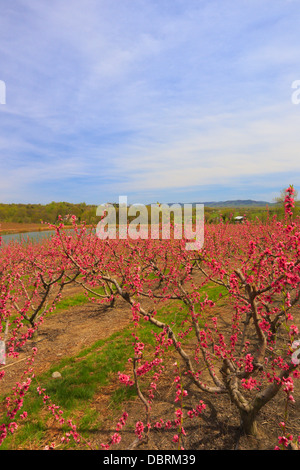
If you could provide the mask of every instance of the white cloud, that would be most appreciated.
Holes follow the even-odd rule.
[[[291,104],[291,81],[298,79],[299,52],[297,45],[299,38],[298,15],[293,4],[281,1],[275,2],[194,1],[184,2],[180,0],[153,2],[142,0],[84,0],[65,1],[20,0],[5,6],[0,20],[0,58],[5,66],[1,77],[7,85],[7,104],[0,109],[0,168],[0,198],[8,200],[7,187],[11,198],[39,197],[31,188],[44,183],[48,193],[42,196],[52,200],[56,182],[65,180],[66,193],[64,199],[68,200],[72,178],[91,179],[82,188],[82,193],[96,190],[95,179],[101,180],[102,187],[112,192],[167,189],[204,184],[220,184],[237,185],[240,178],[291,171],[299,176],[299,108]]]

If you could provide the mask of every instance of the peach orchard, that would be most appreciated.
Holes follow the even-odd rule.
[[[65,230],[64,225],[52,226],[56,233],[49,240],[37,243],[13,243],[2,246],[0,254],[0,316],[0,341],[5,350],[5,359],[0,367],[0,384],[5,374],[5,365],[18,359],[19,351],[37,332],[43,322],[46,326],[48,314],[54,311],[66,285],[75,284],[88,294],[91,301],[108,304],[111,308],[119,297],[125,300],[132,313],[132,356],[128,358],[132,373],[119,372],[118,377],[124,387],[135,387],[146,413],[135,425],[134,438],[145,442],[154,427],[174,430],[172,439],[180,449],[189,441],[185,426],[187,419],[200,420],[205,410],[205,397],[227,394],[239,413],[243,431],[249,435],[257,435],[260,410],[267,404],[275,403],[280,391],[286,395],[286,405],[277,448],[286,448],[290,442],[296,446],[299,436],[291,436],[284,429],[288,406],[294,401],[293,392],[295,380],[300,377],[297,350],[299,336],[300,260],[300,226],[298,218],[293,217],[294,190],[291,185],[286,191],[284,220],[269,217],[266,222],[220,223],[205,226],[204,246],[198,251],[185,250],[185,239],[132,239],[100,240],[93,230],[73,224],[73,231]],[[21,377],[16,377],[16,382],[9,395],[4,398],[4,409],[0,423],[0,443],[17,430],[19,425],[27,416],[23,398],[29,390],[35,391],[59,423],[69,425],[69,430],[62,439],[60,448],[71,441],[82,445],[82,438],[73,422],[64,418],[64,411],[52,401],[46,390],[35,386],[34,361],[39,349],[33,348]],[[170,383],[175,383],[174,402],[176,406],[174,420],[152,420],[151,407],[170,351],[176,352],[177,357]],[[215,303],[209,296],[209,285],[221,286],[223,296],[231,307],[230,328],[225,331],[214,311]],[[115,425],[115,431],[107,442],[99,442],[99,449],[109,449],[121,441],[128,416],[126,411]],[[188,392],[185,387],[187,379],[201,392],[201,399],[193,410],[186,411],[184,404]],[[143,343],[139,336],[139,328],[145,322],[151,322],[155,347]],[[184,312],[180,322],[166,321],[163,314],[164,305],[173,305],[173,311]]]

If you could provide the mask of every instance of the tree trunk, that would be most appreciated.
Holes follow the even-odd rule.
[[[242,423],[244,431],[248,435],[257,436],[257,429],[256,418],[259,412],[263,406],[275,397],[281,388],[281,381],[283,378],[287,378],[292,370],[296,368],[296,367],[291,361],[288,365],[288,369],[282,370],[278,376],[280,381],[271,383],[267,388],[258,393],[248,408],[240,406],[239,409]]]

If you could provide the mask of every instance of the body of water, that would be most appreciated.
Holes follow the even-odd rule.
[[[2,235],[1,237],[2,241],[2,245],[3,245],[12,241],[20,242],[35,241],[39,241],[49,237],[55,233],[52,229],[48,231],[41,231],[31,232],[19,233]]]

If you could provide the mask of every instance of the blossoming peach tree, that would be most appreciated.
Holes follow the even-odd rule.
[[[59,301],[64,287],[75,280],[76,276],[72,278],[68,274],[68,264],[62,264],[62,259],[55,243],[45,244],[32,243],[28,242],[24,245],[19,243],[12,243],[1,246],[0,289],[1,294],[0,305],[0,343],[1,347],[0,366],[0,391],[1,389],[1,382],[5,377],[6,368],[10,367],[12,363],[6,364],[7,360],[18,362],[19,355],[29,341],[37,338],[39,328],[49,314],[55,310],[56,305]],[[6,415],[9,420],[8,424],[0,423],[0,444],[9,432],[13,432],[17,429],[16,416],[23,420],[27,415],[27,411],[21,413],[25,395],[28,391],[34,377],[34,361],[38,350],[33,346],[30,354],[23,358],[24,369],[21,377],[16,377],[16,384],[11,393],[5,400]]]
[[[256,436],[260,410],[268,403],[274,402],[280,390],[286,395],[285,420],[280,424],[283,435],[279,439],[278,448],[293,444],[297,437],[288,435],[285,424],[289,404],[293,402],[294,379],[299,378],[299,361],[294,349],[299,337],[300,259],[300,221],[293,217],[293,186],[286,191],[284,221],[269,217],[265,223],[247,221],[238,225],[222,222],[205,227],[205,243],[199,251],[186,251],[184,239],[153,240],[145,239],[99,240],[93,231],[74,225],[74,232],[65,231],[62,224],[55,228],[56,235],[41,248],[15,248],[1,254],[1,339],[10,337],[6,344],[16,344],[16,332],[27,331],[21,335],[23,342],[47,315],[46,300],[51,299],[49,308],[53,310],[66,283],[75,283],[91,295],[94,302],[104,302],[112,306],[119,297],[125,300],[132,312],[133,338],[133,353],[130,359],[132,374],[119,371],[119,380],[124,386],[135,387],[145,409],[145,416],[135,424],[136,443],[147,440],[152,428],[174,430],[173,440],[180,449],[187,444],[185,420],[200,417],[205,409],[205,397],[210,394],[228,396],[240,415],[241,426],[245,433]],[[175,351],[177,359],[169,380],[175,384],[175,414],[173,420],[153,419],[151,412],[157,389],[165,370],[170,351]],[[15,429],[17,412],[21,412],[22,404],[20,389],[24,393],[31,384],[28,380],[19,385],[14,404],[9,400],[10,425],[2,425],[2,439]],[[209,292],[212,285],[217,286],[230,309],[228,328],[224,327],[218,301],[210,299]],[[186,410],[184,405],[188,392],[186,384],[189,380],[199,391],[200,399],[193,409]],[[101,443],[100,448],[107,449],[121,440],[121,431],[129,416],[124,412],[109,442]],[[154,346],[144,343],[139,336],[145,321],[153,326]],[[57,419],[63,422],[62,411],[49,402],[50,398],[40,387],[39,392]],[[71,421],[68,439],[72,435],[77,443],[81,439]],[[57,292],[51,297],[50,292],[55,286]],[[8,355],[16,354],[9,346]],[[167,315],[170,309],[174,316]]]

